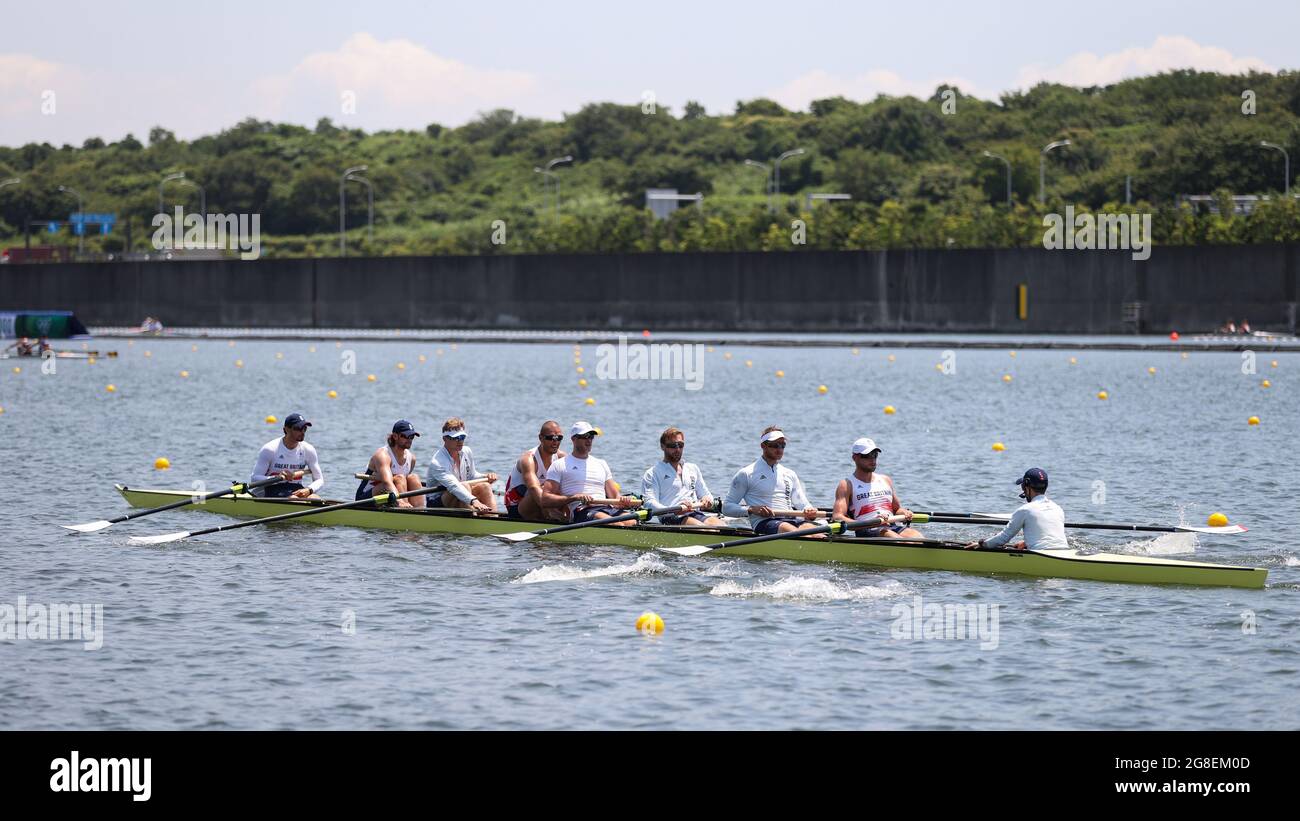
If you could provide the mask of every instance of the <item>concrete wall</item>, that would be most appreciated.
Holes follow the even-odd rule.
[[[1229,318],[1249,320],[1254,328],[1295,332],[1300,245],[1156,247],[1149,261],[1135,261],[1124,251],[1048,251],[1041,249],[571,255],[193,261],[0,266],[0,309],[71,309],[88,325],[134,325],[150,314],[173,326],[373,328],[477,328],[834,331],[940,331],[1062,333],[1125,333],[1135,329],[1122,318],[1125,303],[1143,302],[1144,331],[1208,331]],[[1017,317],[1016,287],[1028,285],[1028,319]]]

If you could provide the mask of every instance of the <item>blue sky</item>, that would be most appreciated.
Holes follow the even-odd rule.
[[[1091,2],[915,3],[895,2],[595,3],[246,2],[109,4],[71,1],[56,6],[10,3],[0,52],[0,144],[80,142],[91,135],[116,140],[129,131],[142,138],[159,123],[186,138],[219,130],[247,116],[311,124],[321,115],[362,128],[419,128],[432,121],[457,126],[481,111],[504,106],[528,115],[556,118],[594,100],[639,103],[647,92],[679,113],[686,99],[699,100],[713,113],[733,110],[736,100],[770,95],[795,108],[836,93],[867,100],[879,93],[928,95],[939,82],[955,81],[968,92],[989,97],[1045,79],[1085,85],[1181,67],[1228,71],[1293,69],[1300,6],[1292,2]]]

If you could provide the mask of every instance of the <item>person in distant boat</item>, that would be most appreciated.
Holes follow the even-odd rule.
[[[565,453],[559,449],[564,437],[559,423],[549,419],[542,426],[538,435],[538,445],[522,453],[508,477],[504,490],[504,502],[508,517],[518,519],[563,521],[567,519],[564,505],[544,506],[543,484],[548,470],[555,459],[564,457]]]
[[[420,435],[409,420],[398,420],[393,426],[386,445],[379,448],[372,454],[366,472],[370,478],[362,480],[354,498],[358,500],[372,497],[377,494],[406,492],[423,488],[416,469],[416,459],[410,449],[415,438]],[[420,495],[396,501],[397,506],[425,508],[425,496]]]
[[[34,347],[32,341],[26,337],[22,337],[12,343],[3,350],[7,351],[14,350],[16,355],[21,357],[34,356]]]
[[[816,527],[814,520],[819,510],[810,504],[800,480],[794,471],[780,464],[787,444],[786,436],[778,426],[768,426],[760,437],[761,457],[738,471],[734,476],[722,510],[724,515],[739,517],[748,516],[755,535],[766,535],[789,532]]]
[[[858,520],[876,517],[881,524],[853,529],[853,534],[860,537],[885,538],[922,538],[922,534],[910,526],[912,515],[910,510],[902,506],[891,477],[876,471],[878,456],[882,451],[872,439],[864,437],[853,442],[851,456],[855,468],[852,474],[838,483],[832,513],[833,521],[849,523]],[[904,522],[889,524],[888,519],[896,515],[906,517]]]
[[[1009,546],[1014,549],[1050,550],[1068,548],[1064,525],[1064,514],[1059,505],[1047,498],[1048,476],[1041,468],[1031,468],[1015,483],[1022,487],[1020,498],[1027,500],[1012,515],[1008,523],[1001,532],[991,538],[970,542],[963,546],[967,549],[984,548],[1001,548],[1023,529],[1025,539]]]
[[[140,331],[146,333],[161,333],[164,328],[161,321],[151,316],[147,316],[140,326]]]
[[[497,481],[497,475],[491,472],[481,473],[476,468],[472,451],[465,443],[467,436],[463,420],[454,417],[445,421],[442,427],[443,445],[431,459],[426,486],[445,488],[440,494],[436,490],[433,496],[435,506],[472,509],[476,513],[497,513],[495,502],[490,485]],[[470,485],[465,483],[475,479],[488,480]]]
[[[1240,333],[1247,335],[1252,333],[1250,323],[1244,318],[1240,326]]]
[[[40,337],[38,345],[38,353],[43,356],[44,356],[47,351],[53,353],[52,347],[49,343],[47,337]]]
[[[713,507],[713,500],[698,467],[693,463],[684,461],[684,432],[674,427],[669,427],[660,435],[659,442],[663,456],[662,460],[645,471],[642,478],[642,504],[654,514],[661,510],[676,507],[687,507],[686,513],[658,516],[660,523],[672,525],[685,524],[716,526],[724,524],[723,520],[704,511]]]
[[[267,498],[318,498],[317,493],[325,482],[315,448],[305,441],[307,430],[312,424],[299,413],[292,413],[284,419],[283,436],[266,443],[261,449],[248,482],[253,483],[279,476],[283,481],[249,491],[254,495]],[[305,487],[300,481],[310,471],[313,481]]]
[[[608,464],[603,460],[591,455],[594,438],[598,433],[590,423],[578,420],[571,426],[569,436],[572,443],[572,453],[554,460],[548,469],[543,489],[545,496],[543,504],[547,506],[568,506],[570,520],[575,523],[612,517],[626,510],[640,506],[641,502],[633,497],[621,495]],[[620,526],[632,526],[636,522],[629,520],[615,523]]]

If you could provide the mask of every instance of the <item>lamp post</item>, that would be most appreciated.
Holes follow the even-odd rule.
[[[982,156],[999,160],[1005,164],[1006,168],[1006,199],[1008,207],[1012,207],[1012,176],[1011,167],[1008,159],[1000,155],[984,150]]]
[[[346,183],[353,174],[365,171],[369,168],[366,164],[347,168],[341,175],[339,193],[340,201],[339,234],[340,256],[346,257]]]
[[[347,180],[361,183],[367,187],[368,197],[368,242],[373,243],[373,218],[374,214],[373,203],[373,184],[366,178],[355,174],[347,176]]]
[[[1284,194],[1289,195],[1289,180],[1290,176],[1289,167],[1289,155],[1285,148],[1280,145],[1261,140],[1259,146],[1278,150],[1282,152],[1284,156]]]
[[[1045,160],[1048,153],[1056,148],[1061,147],[1068,146],[1073,143],[1070,139],[1051,142],[1043,148],[1040,154],[1040,191],[1039,196],[1040,204],[1045,203]]]
[[[85,226],[83,202],[82,195],[74,189],[61,185],[57,188],[61,192],[71,194],[77,198],[78,204],[78,214],[82,217],[79,224],[80,230],[78,234],[78,257],[84,256],[84,242]]]
[[[546,164],[545,173],[553,180],[555,201],[554,207],[557,218],[560,204],[560,182],[558,176],[552,171],[556,165],[566,163],[572,163],[574,158],[570,155],[553,159]]]
[[[784,152],[777,157],[775,161],[774,186],[774,196],[779,199],[780,193],[780,166],[782,161],[789,158],[805,154],[805,150],[800,148]]]
[[[768,196],[769,200],[769,211],[774,211],[774,206],[772,200],[772,186],[771,173],[769,167],[765,164],[749,159],[745,159],[743,165],[759,169],[765,173],[765,192]]]

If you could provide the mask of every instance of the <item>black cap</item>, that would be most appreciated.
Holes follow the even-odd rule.
[[[293,413],[285,418],[284,424],[284,428],[301,429],[312,426],[311,422],[307,421],[303,415],[299,413]]]
[[[398,420],[393,426],[392,433],[397,434],[409,434],[415,437],[420,436],[411,422],[406,420]]]
[[[1048,477],[1045,471],[1039,468],[1031,468],[1025,472],[1024,476],[1014,482],[1018,485],[1027,486],[1037,490],[1045,490],[1048,486]]]

